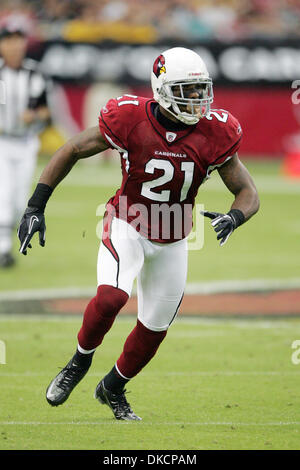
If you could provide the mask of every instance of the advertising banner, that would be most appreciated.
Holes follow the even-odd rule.
[[[148,84],[151,67],[156,57],[168,48],[179,45],[172,42],[152,45],[130,45],[114,43],[102,43],[98,44],[82,43],[58,42],[46,42],[31,50],[31,56],[41,61],[42,69],[51,76],[61,81],[113,81],[124,82],[128,84]],[[180,44],[180,46],[191,48],[202,56],[214,81],[221,84],[285,85],[300,77],[300,40],[295,40],[281,42],[267,41],[251,41],[230,44],[226,43]]]

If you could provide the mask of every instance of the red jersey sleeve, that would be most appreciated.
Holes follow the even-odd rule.
[[[101,109],[100,114],[98,119],[100,131],[103,136],[107,142],[110,148],[116,149],[120,151],[126,151],[128,146],[127,137],[128,139],[128,107],[127,109],[123,106],[119,106],[119,103],[117,99],[110,99],[105,106]]]
[[[215,144],[214,159],[210,164],[220,166],[227,161],[229,157],[233,156],[235,152],[237,152],[241,144],[242,138],[242,129],[240,124],[236,118],[231,114],[227,111],[222,110],[218,110],[218,115],[223,117],[224,121],[219,121],[216,129],[215,138]],[[226,115],[229,117],[225,120]]]

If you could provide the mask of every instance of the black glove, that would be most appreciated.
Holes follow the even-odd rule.
[[[27,248],[32,248],[30,242],[35,232],[39,232],[39,242],[42,247],[46,246],[45,245],[45,235],[46,229],[44,213],[39,208],[29,206],[25,211],[20,223],[18,230],[18,235],[20,242],[20,253],[27,255]]]
[[[227,241],[229,237],[237,227],[241,225],[245,220],[245,216],[240,210],[236,209],[232,209],[226,214],[221,214],[223,213],[205,211],[201,212],[202,215],[211,219],[212,219],[211,225],[212,225],[216,233],[218,233],[217,240],[220,240],[220,246],[223,246]]]

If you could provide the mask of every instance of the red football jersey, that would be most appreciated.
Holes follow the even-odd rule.
[[[195,125],[176,131],[169,131],[159,123],[152,113],[151,106],[156,102],[152,99],[130,95],[125,95],[116,99],[112,99],[102,108],[99,118],[99,127],[110,148],[117,149],[121,155],[122,183],[120,188],[107,204],[107,212],[127,221],[146,238],[158,242],[173,242],[187,236],[192,228],[192,211],[199,186],[208,178],[211,171],[225,163],[238,149],[241,143],[242,133],[240,124],[228,111],[221,109],[211,110],[210,116],[203,118]]]

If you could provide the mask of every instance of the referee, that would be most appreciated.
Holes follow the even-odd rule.
[[[15,225],[21,216],[27,203],[27,198],[35,168],[39,144],[38,134],[50,120],[50,114],[47,103],[48,88],[49,83],[46,79],[37,69],[37,63],[25,57],[27,49],[27,39],[23,30],[6,26],[0,33],[0,83],[2,98],[0,102],[0,270],[14,265],[15,260],[12,254],[13,236]]]

